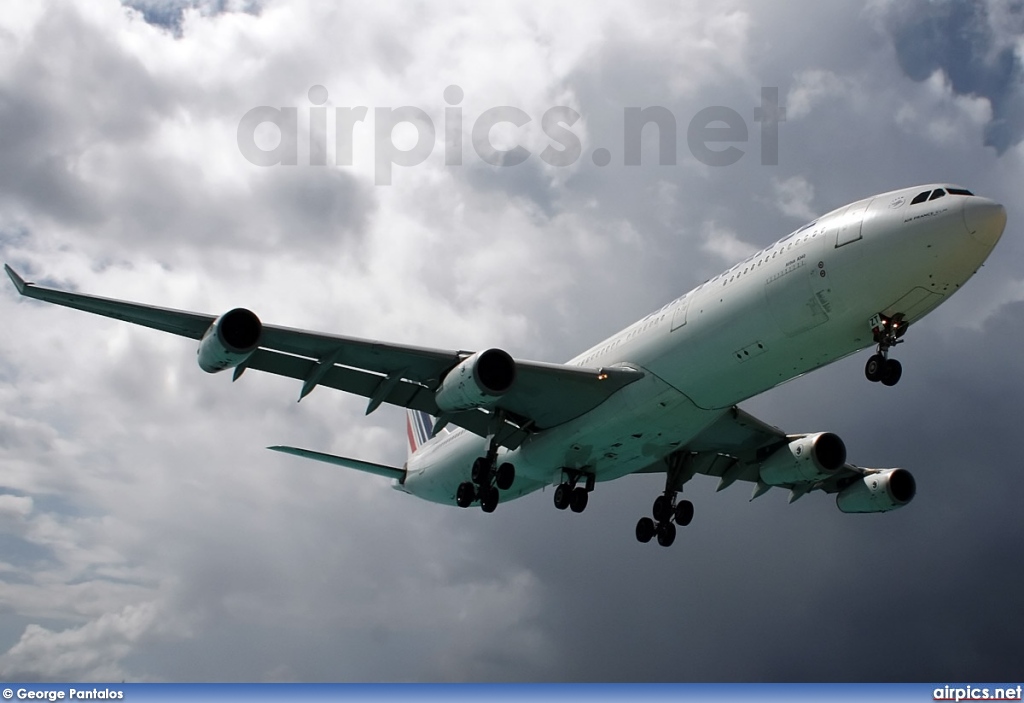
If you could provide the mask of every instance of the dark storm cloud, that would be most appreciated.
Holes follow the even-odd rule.
[[[994,147],[1000,153],[1019,142],[1024,135],[1024,72],[1014,46],[1001,43],[995,33],[993,22],[1006,23],[999,28],[1011,37],[1018,35],[1024,27],[1024,5],[1018,2],[1009,3],[1005,15],[997,19],[990,16],[993,9],[985,3],[962,0],[917,0],[907,3],[899,3],[898,9],[889,13],[889,27],[900,64],[909,77],[921,82],[937,70],[942,70],[948,77],[954,91],[960,94],[984,97],[990,100],[992,107],[992,120],[985,128],[985,144]]]
[[[747,681],[838,680],[842,681],[999,680],[1016,676],[1024,635],[1017,626],[1024,618],[1024,606],[1016,591],[1024,572],[1020,549],[1024,518],[1018,497],[1024,493],[1024,476],[1017,462],[1017,401],[1024,393],[1024,362],[1015,351],[1024,337],[1024,303],[1005,305],[976,335],[987,340],[984,368],[962,362],[979,356],[971,334],[946,340],[940,325],[921,323],[899,350],[908,372],[896,392],[866,383],[861,372],[863,354],[784,386],[749,404],[758,415],[793,431],[833,430],[841,434],[858,464],[909,467],[918,479],[918,498],[907,508],[887,515],[843,515],[830,497],[814,493],[789,506],[779,489],[749,504],[750,484],[739,484],[715,494],[715,480],[698,476],[685,488],[698,513],[670,550],[634,543],[632,527],[661,489],[659,476],[638,476],[599,486],[582,516],[552,511],[550,491],[501,508],[486,525],[480,542],[497,544],[516,562],[544,576],[540,620],[562,656],[544,675],[559,680],[612,681],[742,680]]]

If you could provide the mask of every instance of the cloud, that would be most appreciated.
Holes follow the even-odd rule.
[[[740,239],[736,232],[720,227],[716,222],[707,222],[703,229],[703,240],[702,249],[715,255],[723,261],[734,262],[744,259],[757,251],[757,247]]]
[[[226,12],[242,12],[258,14],[263,3],[258,0],[122,0],[122,4],[139,11],[147,23],[172,30],[176,36],[181,36],[186,13],[190,11],[196,12],[201,17],[207,17]]]
[[[115,681],[126,677],[120,663],[132,650],[137,642],[159,627],[158,609],[152,603],[135,606],[127,606],[118,613],[107,613],[80,627],[55,632],[34,624],[28,625],[17,643],[0,657],[0,671],[6,680],[98,680]]]
[[[859,87],[854,80],[847,76],[842,76],[827,70],[813,69],[799,72],[795,77],[786,100],[787,119],[799,119],[809,115],[818,104],[839,99],[848,100],[859,92]]]
[[[959,95],[986,98],[992,106],[992,115],[985,128],[985,143],[1001,153],[1024,137],[1024,121],[1020,118],[1024,95],[1021,88],[1022,66],[1018,43],[1021,30],[1024,26],[1024,13],[1018,3],[995,0],[977,3],[967,3],[944,0],[937,2],[917,1],[908,3],[876,3],[881,19],[891,34],[900,65],[909,77],[917,81],[927,81],[937,69],[948,77],[952,90]]]
[[[214,313],[245,304],[269,323],[460,350],[498,345],[523,358],[564,361],[791,231],[795,223],[889,188],[950,179],[1008,204],[1011,225],[998,253],[968,286],[907,334],[901,386],[884,390],[864,382],[858,355],[750,400],[749,409],[789,431],[836,430],[858,463],[911,468],[921,489],[914,505],[887,516],[844,516],[822,495],[788,505],[781,490],[749,503],[749,486],[717,493],[701,476],[685,487],[698,515],[670,551],[636,544],[632,528],[664,487],[662,476],[642,475],[600,484],[582,516],[555,511],[548,490],[502,506],[492,515],[419,502],[370,477],[265,451],[282,442],[395,465],[404,461],[403,413],[386,407],[366,417],[365,401],[321,388],[298,404],[299,383],[250,372],[237,381],[197,370],[193,342],[17,298],[10,286],[0,287],[0,465],[4,469],[0,511],[0,629],[4,678],[169,680],[748,680],[1011,678],[1021,660],[1012,558],[1017,517],[1013,445],[1020,344],[1018,202],[1022,149],[984,149],[1000,119],[1012,128],[1015,68],[999,69],[1016,46],[1013,4],[988,3],[985,12],[915,4],[925,30],[895,5],[712,3],[614,3],[582,13],[559,5],[368,5],[341,11],[321,3],[138,3],[56,1],[42,10],[27,1],[7,10],[0,52],[0,161],[17,166],[0,172],[0,256],[34,280],[97,294]],[[421,165],[394,168],[392,186],[374,186],[374,124],[369,119],[355,128],[353,165],[308,165],[312,85],[328,89],[327,154],[334,156],[334,108],[418,105],[438,129],[435,147]],[[296,108],[298,165],[263,168],[245,161],[236,144],[239,119],[257,105]],[[749,129],[736,165],[709,168],[688,152],[686,126],[702,108],[717,105],[736,110]],[[496,104],[520,107],[532,121],[505,134],[533,152],[520,167],[494,167],[479,160],[468,141],[475,119]],[[641,165],[625,165],[625,108],[663,106],[676,121],[675,165],[660,164],[654,129],[644,131]],[[542,114],[555,105],[579,111],[580,159],[564,169],[543,164]],[[761,165],[760,94],[769,85],[784,95],[778,166]],[[463,165],[444,164],[445,87],[461,86]],[[880,630],[901,654],[878,657]],[[955,17],[967,18],[968,39],[952,37]]]
[[[784,180],[773,179],[772,184],[774,189],[777,206],[783,214],[803,221],[813,220],[818,213],[813,209],[812,205],[814,198],[814,186],[801,176],[794,176]]]

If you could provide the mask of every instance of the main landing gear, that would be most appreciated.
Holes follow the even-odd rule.
[[[563,469],[563,476],[565,480],[556,487],[554,494],[554,504],[557,509],[562,510],[569,508],[576,513],[583,512],[587,506],[590,492],[594,490],[595,480],[594,474],[572,469]],[[581,486],[577,485],[581,478],[585,478],[585,484]]]
[[[479,499],[481,509],[487,513],[493,513],[499,502],[499,490],[507,490],[512,487],[515,479],[515,470],[513,464],[504,462],[499,465],[497,461],[497,443],[492,438],[486,455],[475,460],[471,472],[471,481],[460,483],[456,493],[456,502],[459,507],[467,508]]]
[[[653,512],[654,520],[650,517],[644,517],[639,520],[636,527],[636,536],[638,541],[646,543],[656,536],[660,546],[667,547],[672,545],[676,536],[676,525],[683,527],[689,525],[694,515],[694,505],[688,500],[683,500],[676,502],[676,492],[667,490],[658,497],[653,504]]]
[[[865,367],[865,377],[872,382],[879,382],[887,386],[895,386],[902,376],[902,366],[899,361],[888,357],[889,349],[904,341],[901,337],[905,334],[908,324],[904,322],[904,313],[899,313],[890,318],[881,314],[875,315],[870,322],[877,347],[876,353],[870,357]]]
[[[646,543],[656,536],[659,545],[667,547],[672,545],[676,537],[676,526],[684,527],[690,524],[694,515],[694,505],[688,500],[677,500],[677,496],[682,487],[694,474],[697,467],[694,462],[694,455],[686,452],[677,452],[666,457],[667,471],[664,493],[655,499],[652,512],[654,517],[644,517],[639,520],[636,527],[636,539],[642,543]]]

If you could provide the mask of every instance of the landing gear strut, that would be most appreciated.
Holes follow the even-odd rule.
[[[877,347],[876,353],[870,357],[865,367],[865,377],[872,382],[879,382],[887,386],[895,386],[902,376],[902,367],[899,361],[888,358],[889,349],[904,341],[901,337],[906,331],[908,324],[903,321],[904,316],[902,312],[890,317],[880,314],[875,315],[870,322]]]
[[[652,511],[653,517],[644,517],[639,520],[636,527],[636,539],[642,543],[646,543],[656,536],[660,546],[667,547],[672,545],[676,537],[676,526],[684,527],[690,524],[694,515],[694,505],[688,500],[677,500],[677,496],[684,483],[692,477],[696,468],[692,463],[693,455],[683,452],[670,455],[665,459],[668,465],[665,491],[654,500]]]
[[[574,469],[563,469],[563,475],[564,481],[557,486],[554,495],[554,504],[557,509],[562,510],[569,508],[574,512],[579,513],[583,512],[587,506],[590,492],[594,490],[595,480],[594,474]],[[582,477],[586,480],[583,486],[576,485]]]
[[[487,454],[474,460],[471,472],[471,481],[460,483],[456,493],[456,504],[460,507],[466,508],[471,506],[473,502],[479,500],[481,509],[488,513],[494,512],[499,502],[499,490],[509,490],[515,481],[515,470],[513,464],[504,462],[499,465],[497,454],[498,446],[496,433],[489,438]]]

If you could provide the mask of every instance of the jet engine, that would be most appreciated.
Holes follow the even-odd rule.
[[[846,448],[841,439],[833,433],[824,432],[803,436],[791,441],[771,454],[761,463],[760,478],[766,484],[776,486],[817,480],[825,477],[844,466],[846,459]]]
[[[200,342],[197,354],[199,367],[209,373],[214,373],[230,368],[236,367],[248,359],[257,348],[261,337],[262,324],[254,313],[246,309],[236,308],[218,317],[204,335]]]
[[[885,512],[904,506],[912,500],[916,493],[916,483],[911,473],[904,469],[897,468],[883,470],[869,474],[841,491],[836,498],[838,508],[845,513],[862,513]]]
[[[475,353],[464,360],[447,374],[435,394],[435,401],[441,412],[452,412],[487,407],[497,402],[512,386],[516,377],[516,364],[510,355],[503,350],[494,348]]]

